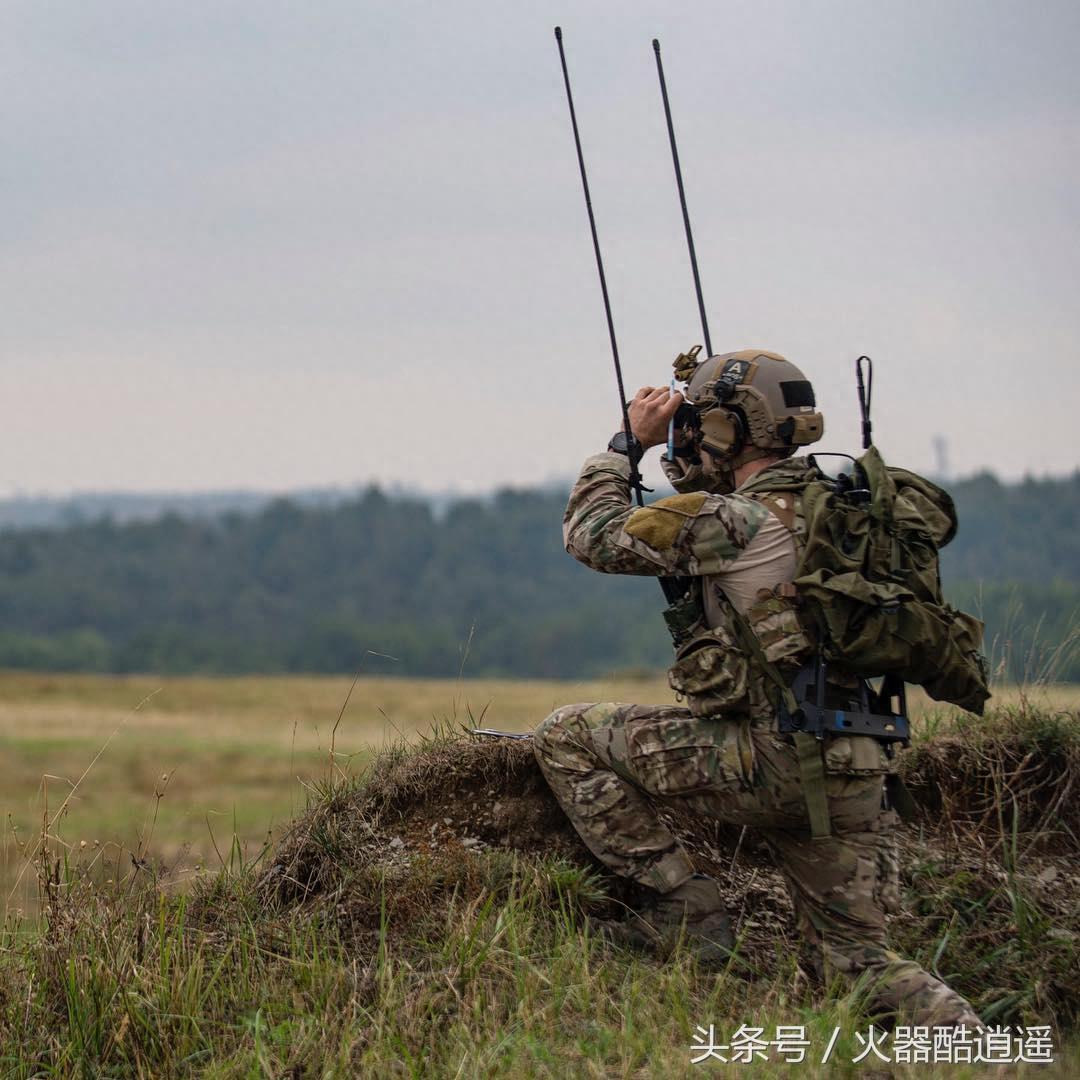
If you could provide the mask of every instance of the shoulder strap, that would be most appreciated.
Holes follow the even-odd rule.
[[[832,833],[825,788],[825,771],[821,740],[810,733],[797,732],[792,735],[799,762],[801,779],[812,836],[815,840],[827,838]],[[761,644],[745,616],[724,596],[731,617],[733,630],[741,648],[752,657],[758,668],[773,686],[790,715],[794,715],[799,707],[794,694],[776,666],[767,659]]]
[[[792,493],[776,493],[772,494],[752,494],[747,496],[762,505],[791,533],[795,533],[796,510],[795,501],[796,496]]]

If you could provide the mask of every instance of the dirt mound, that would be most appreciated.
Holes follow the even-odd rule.
[[[340,790],[300,819],[279,845],[276,859],[265,876],[279,897],[296,903],[334,887],[346,866],[384,858],[389,866],[401,862],[401,856],[477,852],[494,847],[529,853],[564,854],[577,861],[588,854],[545,785],[527,741],[463,740],[406,750],[396,750],[380,755],[360,786]]]
[[[341,875],[332,858],[336,854],[351,864],[357,857],[394,859],[403,851],[427,855],[495,849],[560,856],[601,871],[562,813],[536,765],[529,740],[465,737],[435,740],[418,748],[400,747],[379,754],[360,784],[339,789],[299,820],[280,844],[268,876],[280,898],[295,902],[324,891]],[[981,847],[1019,833],[1031,845],[1075,852],[1080,849],[1080,761],[1080,715],[1060,714],[1032,724],[997,727],[937,739],[908,751],[902,760],[905,779],[921,811],[920,826],[979,834]],[[728,873],[739,859],[764,866],[763,848],[750,831],[672,815],[669,822],[707,870]]]
[[[422,917],[436,908],[438,894],[491,886],[492,858],[540,858],[587,870],[608,900],[588,903],[590,913],[616,915],[633,887],[607,871],[583,845],[543,780],[528,740],[463,739],[381,755],[361,785],[335,794],[301,819],[281,842],[274,860],[262,877],[261,888],[277,903],[333,907],[337,920],[346,919],[354,933],[386,928],[388,910],[407,918]],[[703,871],[714,873],[723,884],[732,911],[740,915],[745,953],[758,955],[767,967],[776,950],[778,928],[789,923],[790,907],[783,884],[761,845],[744,830],[671,817],[671,823]]]
[[[436,935],[449,904],[497,892],[524,867],[548,867],[536,880],[538,889],[550,888],[553,908],[573,892],[589,914],[616,915],[632,895],[628,883],[608,873],[584,847],[547,788],[527,741],[461,738],[380,754],[361,783],[337,790],[296,823],[258,884],[268,904],[331,919],[360,949],[382,937]],[[1024,943],[1025,965],[1049,964],[1043,984],[1056,1009],[1068,1015],[1080,1008],[1080,990],[1069,959],[1080,939],[1077,809],[1071,796],[1078,771],[1077,726],[1050,728],[1033,733],[998,731],[981,739],[944,739],[910,752],[905,769],[922,813],[902,837],[909,910],[895,927],[900,947],[926,961],[945,925],[956,940],[966,931],[973,941],[1008,943],[1018,930],[1017,896],[1022,892],[1030,911],[1022,917],[1047,938]],[[758,974],[770,974],[795,947],[790,906],[783,883],[755,832],[672,815],[668,820],[701,869],[717,877],[735,917],[745,963]]]
[[[1036,848],[1080,851],[1080,713],[1058,713],[1032,717],[1027,715],[1005,716],[984,730],[976,720],[962,734],[942,736],[908,751],[902,759],[905,782],[930,822],[998,841],[1003,834],[1022,833]]]

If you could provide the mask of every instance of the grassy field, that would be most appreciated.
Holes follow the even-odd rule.
[[[53,831],[76,849],[86,845],[126,864],[130,854],[149,851],[173,864],[180,879],[202,867],[215,867],[236,838],[247,858],[258,852],[269,835],[289,821],[306,804],[312,783],[331,774],[331,748],[335,773],[358,771],[373,750],[396,738],[416,739],[438,724],[480,724],[527,731],[557,705],[582,699],[672,700],[663,680],[617,679],[585,683],[499,680],[413,680],[332,678],[179,678],[78,676],[0,672],[0,788],[5,827],[0,853],[0,882],[7,907],[32,910],[36,892],[25,871],[25,845],[37,840],[46,811],[50,818],[66,806]]]
[[[622,914],[621,885],[592,863],[543,783],[527,744],[454,738],[447,729],[486,709],[485,724],[526,728],[555,703],[581,698],[665,699],[662,686],[649,682],[578,684],[360,682],[354,689],[329,760],[331,734],[351,685],[344,680],[171,680],[135,712],[154,680],[3,679],[0,712],[9,744],[37,736],[35,771],[67,759],[67,779],[49,781],[50,810],[113,736],[78,788],[60,832],[76,850],[51,842],[38,879],[44,919],[8,919],[0,932],[0,1076],[262,1077],[633,1077],[762,1074],[786,1069],[772,1049],[768,1064],[693,1063],[707,1024],[723,1043],[742,1027],[771,1037],[781,1027],[802,1029],[811,1048],[799,1074],[818,1076],[1080,1076],[1080,875],[1076,860],[1080,732],[1075,691],[1009,696],[981,723],[967,724],[919,702],[919,743],[904,759],[923,813],[902,835],[902,913],[890,922],[895,946],[964,992],[986,1022],[1015,1031],[1052,1028],[1053,1065],[883,1065],[859,1041],[873,1021],[866,997],[837,981],[824,988],[805,975],[782,881],[754,839],[711,830],[682,835],[700,866],[720,878],[739,938],[735,956],[721,971],[704,970],[679,946],[657,960],[606,942],[593,920]],[[227,822],[216,838],[223,856],[187,888],[130,864],[130,855],[168,763],[175,771],[165,793],[152,846],[198,841],[211,811]],[[284,833],[273,854],[258,863],[229,856],[231,816],[261,806],[247,843],[256,848],[271,824]],[[75,839],[77,823],[114,830],[115,871]],[[41,814],[39,781],[18,775],[30,833]],[[442,728],[418,746],[403,748],[399,735],[428,735],[433,721]],[[370,761],[367,746],[391,736],[394,745]],[[285,831],[290,807],[312,802]],[[250,757],[267,760],[268,769],[245,771]]]
[[[220,865],[235,841],[249,859],[307,803],[313,784],[332,775],[358,772],[373,750],[397,738],[416,740],[437,725],[474,724],[527,731],[557,705],[586,700],[673,701],[664,678],[617,678],[587,682],[503,680],[419,680],[321,677],[182,678],[78,676],[0,672],[0,788],[5,827],[0,852],[0,883],[7,908],[31,911],[37,894],[26,864],[47,813],[50,820],[64,807],[52,830],[66,845],[101,852],[101,859],[129,866],[130,856],[150,853],[171,866],[175,881]],[[949,723],[949,712],[915,698],[912,710],[931,731]],[[1060,705],[1080,705],[1080,687],[1038,691],[1036,699]],[[1017,691],[1006,691],[998,700],[1016,700]]]

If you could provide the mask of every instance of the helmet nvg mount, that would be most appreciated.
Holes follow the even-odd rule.
[[[683,398],[695,409],[699,448],[733,465],[814,443],[824,435],[824,418],[817,410],[812,385],[795,365],[776,353],[751,348],[698,360],[699,346],[676,358],[674,365],[676,378],[687,383]]]

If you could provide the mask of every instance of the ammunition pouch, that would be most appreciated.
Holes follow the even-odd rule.
[[[675,662],[668,672],[669,685],[684,699],[691,714],[698,717],[712,716],[745,704],[749,686],[749,659],[724,629],[719,627],[698,633],[678,649]]]
[[[814,651],[814,647],[799,617],[797,600],[793,587],[781,585],[772,591],[762,589],[754,602],[747,611],[745,617],[761,646],[765,659],[774,664],[782,664],[789,669],[805,661]]]

